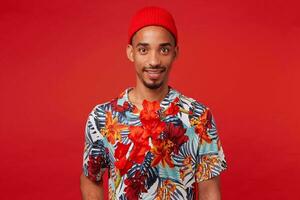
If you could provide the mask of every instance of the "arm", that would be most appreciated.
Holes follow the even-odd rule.
[[[205,181],[200,182],[198,183],[199,193],[199,200],[221,200],[220,184],[220,180],[219,176],[215,176],[217,177],[214,177]]]
[[[80,177],[80,186],[82,197],[83,200],[103,200],[103,186],[102,181],[100,182],[94,182],[92,181],[82,173]]]

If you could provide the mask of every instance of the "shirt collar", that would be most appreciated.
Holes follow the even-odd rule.
[[[172,87],[170,86],[168,86],[168,92],[164,98],[160,103],[160,107],[163,108],[164,108],[168,107],[171,102],[177,97],[178,97],[180,93]],[[130,106],[134,106],[133,105],[129,100],[129,94],[128,96],[130,90],[134,88],[132,87],[127,87],[119,96],[118,101],[118,105],[123,106],[124,103],[127,102],[128,102]]]

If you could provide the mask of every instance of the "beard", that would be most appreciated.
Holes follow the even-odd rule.
[[[147,83],[143,78],[142,81],[145,87],[149,88],[150,89],[154,89],[152,90],[160,88],[163,84],[163,81],[158,82],[156,83],[157,82],[153,83]]]
[[[147,83],[143,78],[141,75],[140,78],[144,86],[150,89],[154,89],[152,90],[160,88],[163,85],[164,81],[165,80],[157,81],[156,81],[152,83]],[[151,69],[159,69],[163,71],[161,72],[165,72],[166,70],[166,68],[162,66],[155,66],[151,67],[146,67],[142,70],[145,71]]]

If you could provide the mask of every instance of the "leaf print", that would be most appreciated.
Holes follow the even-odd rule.
[[[176,189],[176,185],[171,181],[167,179],[167,180],[164,181],[162,187],[161,186],[158,192],[155,200],[170,200],[171,195]]]
[[[177,97],[176,97],[173,102],[171,102],[168,108],[164,111],[164,115],[166,116],[171,115],[176,115],[179,111],[180,109],[178,105],[176,104],[179,102],[179,98]]]
[[[198,181],[201,181],[206,180],[212,177],[213,175],[214,170],[217,170],[217,175],[221,164],[220,159],[218,155],[203,155],[199,164],[198,165],[195,176]]]
[[[116,98],[112,100],[111,103],[112,110],[116,111],[117,112],[124,112],[128,110],[129,110],[130,106],[128,102],[124,102],[123,105],[119,105],[118,102],[118,98]]]
[[[128,98],[128,90],[123,92],[116,98],[102,104],[98,104],[89,116],[86,127],[83,169],[86,176],[90,176],[92,180],[100,181],[105,170],[109,169],[108,195],[109,199],[132,200],[145,199],[168,200],[182,200],[193,199],[195,194],[195,186],[198,182],[219,174],[227,166],[213,117],[209,109],[202,104],[191,98],[187,97],[170,88],[169,92],[161,102],[143,100],[143,109],[139,110],[135,105],[131,104]]]
[[[185,178],[187,174],[188,174],[193,172],[192,163],[192,158],[193,157],[190,156],[186,157],[183,161],[183,167],[180,168],[180,177],[183,182]]]

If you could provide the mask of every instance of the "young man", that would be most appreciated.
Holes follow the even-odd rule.
[[[212,114],[208,107],[193,99],[185,96],[167,84],[173,61],[178,56],[177,31],[172,15],[162,8],[154,7],[146,7],[137,12],[133,18],[130,26],[127,50],[128,59],[134,64],[136,72],[136,86],[125,89],[116,99],[96,105],[91,112],[87,120],[85,136],[85,145],[83,161],[83,172],[81,176],[81,192],[84,200],[103,199],[102,176],[105,170],[108,169],[109,182],[108,199],[126,199],[131,200],[140,199],[175,200],[194,199],[198,197],[203,200],[217,200],[221,198],[219,174],[228,167],[227,166]],[[196,191],[200,191],[197,196]]]

